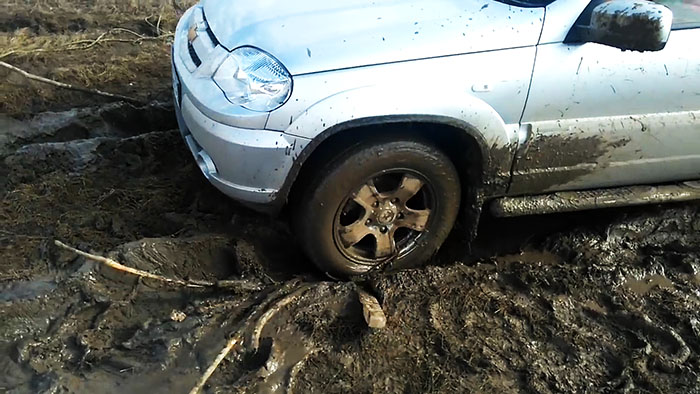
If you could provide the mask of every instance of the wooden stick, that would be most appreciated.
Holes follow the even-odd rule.
[[[60,82],[33,74],[3,61],[0,61],[0,66],[16,72],[22,75],[26,78],[58,87],[66,89],[78,91],[124,101],[136,104],[144,104],[144,102],[134,98],[122,95],[102,91],[95,89],[91,89]]]
[[[139,277],[151,279],[171,284],[194,288],[215,287],[217,283],[207,282],[194,282],[177,279],[169,278],[141,270],[125,266],[112,259],[82,251],[67,245],[55,239],[55,245],[62,248],[70,251],[89,259],[104,264],[113,269],[135,275]]]
[[[299,283],[299,279],[292,279],[279,287],[274,291],[266,296],[265,299],[255,305],[253,309],[239,325],[233,336],[227,341],[226,345],[221,351],[199,380],[197,384],[188,394],[195,394],[199,393],[217,368],[234,347],[242,342],[243,338],[243,333],[247,326],[249,320],[267,308],[273,300],[277,299],[291,287]],[[288,297],[295,294],[294,290]],[[298,287],[302,288],[303,286]]]
[[[198,382],[196,386],[192,388],[189,394],[195,394],[199,393],[204,386],[208,380],[216,370],[221,363],[234,347],[241,342],[242,338],[242,333],[239,332],[232,337],[227,341],[226,345],[217,356],[213,362],[208,368]]]
[[[56,240],[55,244],[60,247],[80,255],[89,259],[106,265],[113,269],[137,276],[143,278],[148,278],[172,284],[193,288],[214,288],[229,289],[239,291],[260,291],[264,289],[265,285],[260,281],[248,279],[228,280],[222,280],[214,282],[201,280],[182,280],[174,278],[170,278],[162,276],[126,266],[112,259],[79,250]],[[0,229],[0,233],[4,232]]]

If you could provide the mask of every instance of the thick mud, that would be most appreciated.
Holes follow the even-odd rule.
[[[501,220],[484,218],[477,242],[469,248],[456,234],[428,268],[370,278],[360,283],[330,282],[313,269],[299,251],[285,223],[252,213],[223,197],[203,180],[174,127],[169,106],[155,103],[141,108],[120,104],[37,115],[24,120],[5,117],[1,145],[0,251],[4,267],[0,273],[0,364],[6,373],[0,376],[0,390],[15,392],[188,392],[248,311],[281,283],[299,276],[314,286],[272,318],[264,330],[258,351],[241,350],[230,355],[210,380],[209,392],[544,392],[699,392],[700,356],[700,215],[697,203],[570,215]],[[54,247],[54,238],[112,257],[125,264],[169,276],[201,280],[244,279],[260,284],[260,290],[204,290],[175,288],[129,277]],[[374,331],[366,327],[355,291],[357,285],[378,294],[388,318],[387,329]]]
[[[456,231],[428,268],[377,276],[353,283],[331,281],[315,270],[301,253],[285,222],[250,212],[220,194],[204,180],[182,142],[168,100],[138,107],[120,103],[106,104],[87,95],[32,85],[12,74],[0,74],[8,83],[0,86],[0,356],[0,393],[188,393],[234,332],[243,327],[247,339],[227,357],[205,387],[206,392],[295,393],[563,392],[700,393],[700,203],[511,219],[483,218],[476,243],[468,246]],[[49,76],[151,100],[168,97],[167,41],[146,40],[96,45],[93,50],[9,56],[3,60]],[[34,47],[93,37],[117,25],[151,37],[159,17],[161,30],[173,29],[174,10],[85,2],[66,4],[53,0],[9,6],[0,18],[0,36],[11,48]],[[53,246],[56,239],[143,270],[190,280],[244,280],[250,285],[237,288],[183,289],[127,276]],[[251,314],[272,295],[292,292],[291,280],[309,285],[263,326],[258,346],[254,346]],[[386,329],[372,330],[366,327],[356,292],[358,286],[377,295],[389,320]]]

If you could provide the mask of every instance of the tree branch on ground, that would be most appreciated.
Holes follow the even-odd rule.
[[[55,86],[60,88],[83,92],[88,94],[97,95],[140,105],[146,104],[144,102],[138,99],[131,97],[113,93],[105,92],[100,90],[87,88],[73,85],[66,83],[53,80],[34,74],[28,72],[20,68],[0,60],[0,67],[2,67],[18,73],[28,79]]]
[[[105,265],[113,269],[143,278],[155,280],[169,284],[192,288],[222,288],[235,289],[243,291],[258,291],[263,288],[263,284],[255,281],[243,280],[232,280],[212,282],[208,281],[190,280],[185,280],[174,278],[170,278],[126,266],[112,259],[105,257],[85,252],[67,245],[57,240],[54,242],[56,246],[72,252],[91,260]]]

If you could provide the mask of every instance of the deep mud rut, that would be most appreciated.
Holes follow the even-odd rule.
[[[700,393],[700,215],[697,203],[573,215],[507,220],[483,219],[480,237],[471,249],[455,235],[428,268],[374,277],[359,283],[331,282],[314,270],[298,250],[284,222],[257,215],[224,198],[203,180],[181,141],[168,106],[156,104],[138,108],[120,103],[37,115],[24,120],[1,118],[0,292],[0,391],[23,393],[100,392],[188,392],[254,304],[295,276],[314,285],[266,324],[258,351],[235,350],[214,374],[207,387],[208,392],[402,392],[621,392]],[[246,279],[260,284],[261,290],[204,290],[175,288],[126,276],[54,247],[54,239],[110,256],[128,265],[169,276],[192,279]],[[367,329],[355,291],[357,285],[377,294],[389,319],[386,330]]]

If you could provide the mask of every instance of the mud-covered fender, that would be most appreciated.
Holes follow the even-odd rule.
[[[307,146],[297,146],[293,154],[295,161],[284,187],[280,192],[285,197],[304,163],[321,144],[330,137],[338,133],[351,133],[354,128],[378,124],[413,122],[442,124],[458,128],[473,138],[479,145],[483,157],[482,176],[484,186],[492,190],[487,194],[499,194],[505,191],[510,175],[510,170],[514,153],[517,148],[517,125],[507,125],[499,114],[487,103],[469,92],[446,89],[444,86],[427,90],[419,87],[393,88],[389,89],[385,86],[371,86],[344,91],[328,97],[314,104],[291,120],[285,133],[310,139]],[[439,91],[439,95],[417,96],[415,92]],[[440,138],[431,134],[430,138]]]

